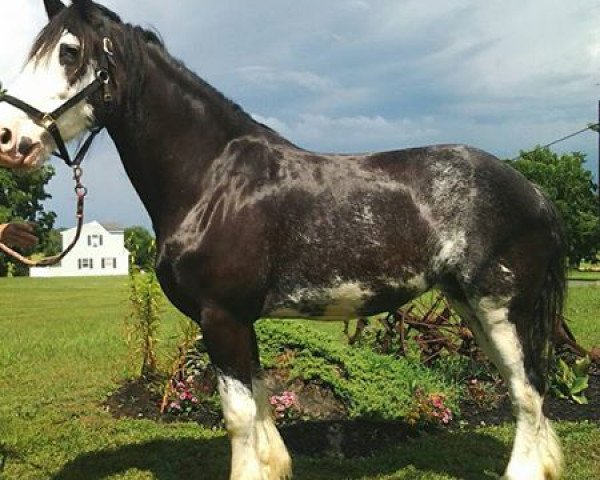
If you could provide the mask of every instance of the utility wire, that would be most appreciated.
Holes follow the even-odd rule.
[[[589,130],[592,130],[598,132],[600,131],[600,124],[596,123],[594,124],[590,124],[586,127],[580,130],[558,139],[551,142],[545,145],[537,147],[529,151],[523,152],[517,156],[510,161],[515,161],[524,156],[525,155],[536,152],[536,151],[545,149],[581,134]]]

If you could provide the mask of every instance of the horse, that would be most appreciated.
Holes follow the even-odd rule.
[[[217,376],[225,423],[231,445],[231,480],[277,480],[291,477],[291,459],[272,418],[263,382],[254,325],[259,318],[345,320],[390,312],[429,289],[439,288],[469,325],[481,347],[497,367],[509,390],[517,425],[511,455],[503,478],[510,480],[556,480],[562,472],[561,445],[541,407],[548,387],[547,372],[552,352],[550,338],[563,304],[565,288],[565,237],[555,208],[539,189],[491,154],[466,145],[436,145],[367,154],[321,154],[302,149],[259,122],[171,56],[157,34],[122,21],[116,13],[90,0],[74,0],[68,7],[59,0],[44,0],[49,21],[36,38],[22,72],[8,91],[42,113],[61,109],[61,115],[35,115],[7,102],[0,103],[0,153],[14,165],[31,168],[41,164],[61,143],[82,137],[90,129],[105,127],[116,146],[128,176],[150,216],[157,240],[156,270],[161,286],[173,305],[200,325]]]

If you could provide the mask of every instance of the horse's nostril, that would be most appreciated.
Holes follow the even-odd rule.
[[[3,128],[1,129],[0,130],[0,144],[4,144],[5,145],[10,144],[10,143],[12,139],[12,133],[9,129]]]
[[[28,137],[23,137],[20,141],[18,147],[18,151],[21,155],[26,156],[31,150],[33,146],[33,141]]]

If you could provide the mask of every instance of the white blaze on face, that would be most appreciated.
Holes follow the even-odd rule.
[[[93,81],[94,77],[94,71],[92,67],[88,67],[86,72],[73,84],[69,83],[65,66],[60,64],[60,55],[61,45],[66,45],[77,48],[81,47],[79,39],[70,33],[65,31],[55,48],[43,58],[33,57],[24,67],[22,71],[13,84],[8,86],[9,94],[24,101],[42,112],[52,112],[71,98]],[[22,138],[27,137],[35,143],[41,142],[43,148],[40,160],[44,160],[55,148],[54,142],[44,129],[35,123],[23,112],[3,102],[0,106],[0,128],[10,129],[17,145]],[[83,101],[59,118],[57,122],[62,136],[65,142],[72,140],[82,134],[91,123],[93,116],[93,108],[87,102]]]

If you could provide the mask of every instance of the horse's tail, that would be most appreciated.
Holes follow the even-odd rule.
[[[551,255],[542,285],[535,303],[533,325],[538,328],[543,336],[540,340],[534,333],[530,336],[535,352],[535,345],[544,345],[546,352],[541,352],[541,359],[543,363],[541,371],[537,368],[527,368],[530,380],[543,395],[547,389],[547,376],[554,350],[554,340],[561,322],[563,321],[562,314],[566,297],[567,277],[567,240],[563,224],[557,211],[553,204],[548,200],[546,200],[551,229],[551,235],[548,239]],[[538,377],[543,374],[543,378]]]

